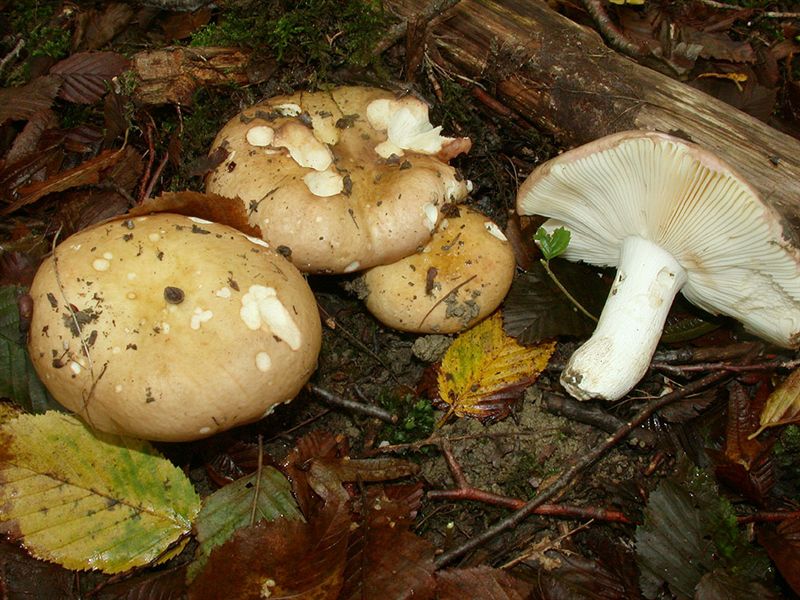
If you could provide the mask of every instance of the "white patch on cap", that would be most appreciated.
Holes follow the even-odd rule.
[[[273,107],[273,110],[283,116],[291,117],[295,117],[301,114],[302,110],[301,106],[295,103],[284,103]]]
[[[156,242],[160,240],[161,236],[157,233],[153,232],[148,235],[148,239],[152,242]]]
[[[187,217],[192,221],[199,224],[209,224],[213,222],[211,221],[200,218],[191,216]]]
[[[231,296],[231,291],[226,285],[215,292],[215,296],[222,298],[230,298]]]
[[[248,328],[255,331],[264,327],[277,337],[288,344],[292,350],[297,350],[301,347],[302,334],[293,320],[289,312],[280,301],[274,288],[253,284],[242,298],[242,307],[240,311],[240,317]]]
[[[193,330],[199,330],[202,323],[209,321],[213,316],[213,312],[210,310],[204,310],[198,306],[194,311],[194,313],[191,318],[191,323],[190,325]]]
[[[360,262],[358,261],[353,261],[344,268],[344,273],[348,273],[356,271],[360,266]]]
[[[206,426],[204,427],[203,427],[199,430],[199,434],[203,435],[208,434],[211,430],[211,428]]]
[[[255,362],[257,367],[259,371],[266,372],[271,368],[271,359],[267,352],[263,352],[256,353]]]
[[[103,258],[93,260],[92,266],[95,270],[100,271],[107,271],[110,266],[110,261]]]
[[[340,193],[344,190],[344,180],[342,176],[331,169],[323,171],[314,171],[306,174],[302,179],[309,191],[316,196],[321,197],[328,197],[336,195]]]
[[[70,248],[75,251],[79,251],[82,246],[82,244],[78,244],[76,245],[71,245]]]
[[[274,136],[274,131],[271,127],[264,125],[258,125],[249,129],[246,134],[246,140],[251,146],[262,147],[271,146]]]
[[[245,236],[251,243],[267,248],[269,248],[269,244],[265,241],[261,239],[252,236],[246,235]]]
[[[503,233],[496,224],[490,221],[485,221],[484,224],[485,229],[493,236],[502,241],[505,242],[507,241],[507,237]]]
[[[123,390],[123,385],[121,384],[117,384],[115,387],[115,392],[117,393],[121,393]]]
[[[137,298],[137,296],[135,292],[129,292],[126,294],[126,298],[130,300],[133,300]]]
[[[132,280],[136,279],[137,275],[135,272],[131,272],[127,273],[127,278],[128,280]]]
[[[431,232],[435,227],[438,220],[439,213],[438,209],[434,204],[430,203],[426,203],[423,207],[423,209],[426,221],[426,225]]]
[[[112,349],[112,354],[118,354],[122,352],[121,347],[117,346],[114,346]]]
[[[71,361],[69,367],[73,374],[78,375],[80,374],[82,369],[81,365],[77,362],[75,361]]]
[[[162,322],[161,325],[161,331],[165,334],[169,334],[170,330],[170,324],[166,322]]]

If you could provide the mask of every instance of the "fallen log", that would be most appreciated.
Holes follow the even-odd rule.
[[[649,129],[675,134],[709,148],[728,162],[800,231],[800,142],[737,109],[672,78],[640,65],[608,48],[596,33],[558,14],[543,2],[527,0],[463,0],[443,18],[439,18],[431,28],[429,40],[446,70],[476,81],[508,107],[555,136],[563,145],[574,146],[625,129]],[[385,5],[413,24],[414,16],[424,11],[429,0],[387,0]]]

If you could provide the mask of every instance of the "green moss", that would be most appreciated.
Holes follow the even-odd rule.
[[[295,2],[274,0],[270,3],[236,7],[221,14],[216,22],[202,28],[192,36],[191,45],[238,45],[271,52],[279,61],[307,62],[323,72],[334,66],[369,64],[374,58],[372,49],[387,27],[387,18],[377,0],[302,0]]]
[[[386,390],[378,396],[378,403],[393,414],[398,415],[398,423],[385,426],[381,433],[381,439],[387,441],[391,444],[397,444],[408,443],[429,437],[433,430],[435,422],[434,410],[430,402],[424,399],[419,399],[410,394],[400,395]]]

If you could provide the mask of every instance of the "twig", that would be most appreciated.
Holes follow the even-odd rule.
[[[143,192],[141,199],[143,201],[150,197],[157,181],[160,177],[163,170],[169,158],[169,152],[166,152],[164,156],[157,167],[155,172],[150,179],[149,183]]]
[[[553,393],[545,393],[542,398],[542,405],[549,412],[562,416],[571,420],[586,424],[599,429],[608,433],[613,433],[623,425],[624,421],[606,412],[597,406],[569,398]],[[648,446],[654,445],[656,440],[652,431],[644,428],[639,428],[631,433],[631,442]]]
[[[563,285],[555,274],[551,269],[549,264],[549,260],[545,259],[540,259],[540,262],[551,280],[576,308],[585,316],[597,324],[598,318],[593,315],[586,309],[582,305]]]
[[[752,11],[761,16],[769,18],[788,19],[800,18],[800,12],[759,11],[758,9],[720,2],[713,0],[698,0],[703,4],[713,8],[729,10]]]
[[[25,41],[23,37],[20,37],[17,41],[13,49],[5,56],[0,61],[0,74],[10,61],[14,59],[21,51],[25,45]]]
[[[536,511],[539,507],[565,490],[575,478],[597,461],[622,440],[659,410],[676,401],[721,381],[730,376],[727,371],[720,371],[705,376],[688,384],[682,388],[666,395],[646,406],[630,421],[626,423],[602,443],[567,467],[557,479],[517,511],[496,523],[485,531],[459,546],[440,555],[436,560],[436,567],[441,568],[474,549],[479,547],[500,534],[516,526]]]
[[[375,46],[372,53],[377,56],[397,43],[406,35],[409,20],[403,19],[397,23],[389,27],[386,34]],[[414,19],[420,22],[428,22],[428,26],[431,26],[436,17],[440,17],[458,4],[461,0],[435,0],[423,11],[413,16]]]
[[[493,493],[471,486],[463,473],[461,467],[455,459],[448,438],[442,438],[438,443],[456,485],[456,489],[442,490],[431,490],[427,492],[427,498],[437,500],[471,500],[515,510],[520,509],[526,505],[524,500]],[[617,511],[552,504],[542,504],[534,512],[539,515],[558,516],[583,519],[595,519],[628,524],[632,522],[622,513]]]
[[[397,415],[394,415],[382,408],[348,399],[309,382],[306,387],[309,391],[330,405],[344,408],[350,411],[379,419],[385,422],[395,424],[398,420]]]
[[[611,21],[601,0],[581,0],[581,3],[594,21],[598,29],[607,40],[612,47],[633,57],[640,57],[645,54],[641,46],[630,41],[616,25]]]
[[[785,361],[773,360],[751,365],[736,365],[722,362],[693,364],[689,365],[674,365],[661,362],[652,362],[651,368],[676,375],[683,375],[687,373],[713,371],[748,372],[781,369],[794,369],[800,366],[800,359],[796,359]]]
[[[255,475],[255,486],[253,503],[252,505],[250,519],[250,527],[255,524],[257,508],[260,491],[260,483],[263,466],[263,439],[261,433],[258,436],[258,456],[257,467]]]
[[[453,295],[462,287],[477,277],[477,275],[473,275],[461,282],[455,286],[446,294],[439,299],[424,316],[419,323],[420,327],[424,322],[432,313],[438,306],[448,298]]]
[[[800,511],[776,511],[772,512],[758,512],[746,515],[738,516],[737,521],[739,525],[758,522],[780,522],[792,519],[796,519],[800,518]]]

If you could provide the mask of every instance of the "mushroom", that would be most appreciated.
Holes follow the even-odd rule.
[[[210,151],[225,148],[229,156],[206,178],[206,191],[230,197],[239,197],[247,208],[251,224],[259,227],[272,247],[281,249],[299,269],[308,272],[343,273],[393,262],[416,251],[430,239],[445,204],[462,201],[471,187],[446,161],[471,146],[467,138],[446,138],[428,121],[428,106],[413,96],[398,97],[386,90],[353,86],[273,98],[249,108],[231,120],[218,134]]]
[[[383,323],[395,329],[419,333],[453,333],[466,329],[493,312],[508,292],[515,272],[515,258],[509,243],[497,225],[481,214],[461,207],[455,216],[449,216],[441,221],[431,240],[422,250],[397,262],[367,270],[360,279],[361,289],[368,310]]]
[[[711,313],[735,317],[751,332],[780,346],[797,347],[800,324],[800,255],[780,214],[761,199],[758,193],[721,160],[699,146],[665,134],[633,130],[612,135],[567,152],[538,167],[518,190],[517,209],[520,214],[549,216],[543,227],[550,231],[562,226],[572,232],[565,258],[618,269],[594,335],[572,355],[561,377],[561,384],[577,399],[601,398],[615,401],[629,392],[647,371],[674,296],[680,291],[690,302]]]
[[[99,430],[160,441],[182,441],[205,437],[266,416],[276,405],[292,400],[314,371],[321,341],[321,327],[315,299],[302,274],[264,242],[226,226],[191,217],[162,213],[108,222],[80,232],[63,241],[41,265],[31,287],[34,309],[29,335],[29,351],[37,373],[56,400]]]

